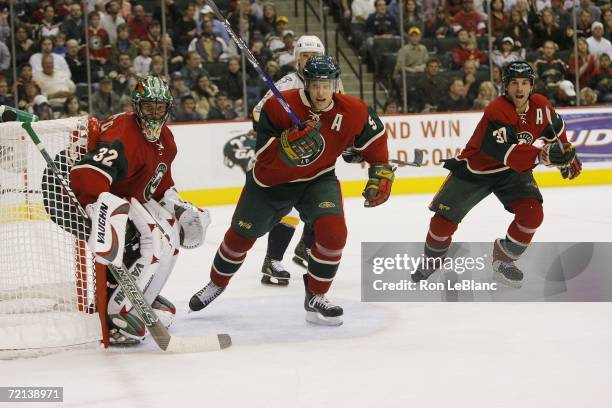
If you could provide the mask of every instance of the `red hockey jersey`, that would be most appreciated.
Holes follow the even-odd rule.
[[[324,146],[316,157],[307,163],[291,167],[280,156],[280,137],[282,130],[293,127],[293,123],[276,98],[270,98],[264,105],[257,127],[256,160],[253,171],[254,180],[261,186],[266,187],[291,182],[306,181],[333,170],[337,159],[347,147],[351,146],[364,157],[365,161],[371,164],[388,162],[387,134],[384,126],[375,112],[360,99],[347,95],[336,93],[329,108],[323,111],[314,113],[303,89],[292,89],[281,93],[300,121],[316,120],[321,122],[319,130],[324,140]]]
[[[80,202],[85,205],[96,201],[100,193],[107,191],[120,197],[134,197],[143,203],[151,199],[161,200],[165,191],[174,185],[171,174],[171,165],[176,155],[177,150],[173,135],[167,126],[163,127],[158,142],[149,142],[143,136],[133,111],[115,115],[100,124],[100,133],[95,139],[95,148],[90,145],[90,149],[83,159],[72,168],[70,175],[70,184]]]
[[[519,172],[529,171],[537,165],[540,149],[532,145],[536,140],[542,138],[546,142],[553,142],[557,136],[565,143],[566,139],[564,122],[544,96],[539,94],[534,94],[529,97],[528,106],[524,114],[518,114],[512,102],[503,96],[494,99],[486,108],[483,115],[467,145],[457,158],[467,162],[467,168],[473,173],[479,174],[494,173],[509,169]]]

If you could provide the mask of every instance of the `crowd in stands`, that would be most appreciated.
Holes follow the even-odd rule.
[[[406,96],[408,111],[412,112],[481,109],[493,98],[502,92],[501,71],[508,62],[527,59],[539,74],[534,91],[544,94],[558,106],[575,106],[579,97],[581,105],[603,104],[612,102],[612,69],[609,62],[612,52],[612,8],[609,0],[577,0],[575,11],[573,1],[566,0],[385,0],[335,0],[336,17],[346,36],[385,87],[396,104]],[[574,86],[578,74],[579,94]],[[577,57],[573,47],[577,37]],[[576,30],[574,30],[574,14],[576,18]]]
[[[164,0],[164,11],[160,1],[92,0],[83,3],[72,0],[27,0],[14,2],[15,29],[12,33],[9,0],[0,0],[0,103],[17,107],[37,114],[43,119],[81,115],[91,106],[91,114],[101,118],[131,109],[130,97],[137,75],[152,73],[166,76],[175,97],[173,121],[224,120],[244,119],[265,93],[267,88],[250,64],[243,66],[238,48],[204,0]],[[336,0],[327,0],[339,28],[389,91],[390,100],[385,105],[385,112],[400,112],[405,94],[410,112],[419,112],[481,109],[502,91],[501,74],[504,64],[519,59],[528,59],[537,71],[536,91],[545,94],[558,106],[574,106],[578,97],[582,105],[612,103],[612,77],[611,56],[612,10],[609,0],[579,0],[577,10],[572,10],[573,2],[568,0]],[[287,16],[277,15],[274,3],[261,0],[216,0],[236,32],[242,33],[255,57],[274,81],[294,69],[293,47],[297,39]],[[166,35],[162,34],[162,14],[165,18]],[[574,85],[577,73],[579,78],[579,95]],[[574,51],[574,34],[577,38],[577,59]],[[89,101],[89,82],[93,93]],[[489,53],[489,41],[494,51]],[[574,33],[574,14],[577,29]]]

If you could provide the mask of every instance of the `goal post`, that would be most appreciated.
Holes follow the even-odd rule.
[[[81,218],[56,179],[48,169],[45,161],[19,122],[0,123],[0,356],[61,348],[103,342],[108,345],[105,315],[106,295],[106,269],[96,265],[85,241],[89,233],[88,223]],[[87,147],[87,126],[85,117],[36,122],[31,123],[62,173],[67,177],[73,164],[81,158]]]

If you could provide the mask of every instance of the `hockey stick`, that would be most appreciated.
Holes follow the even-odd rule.
[[[125,266],[116,267],[109,263],[108,267],[114,277],[125,293],[156,343],[162,350],[170,352],[191,352],[214,351],[226,348],[231,345],[231,337],[227,334],[223,334],[194,337],[182,337],[170,334],[167,329],[161,322],[151,307],[145,300],[143,295]],[[73,204],[84,219],[89,221],[89,217],[83,207],[78,201],[67,180],[63,176],[38,136],[33,129],[31,123],[26,122],[21,125],[28,134],[34,143]]]
[[[400,166],[404,166],[421,167],[423,162],[423,151],[419,149],[414,149],[414,160],[410,162],[394,159],[389,160],[390,163],[396,164]]]
[[[294,123],[299,129],[303,129],[305,127],[298,118],[274,84],[274,83],[265,71],[260,66],[256,59],[242,39],[233,30],[230,24],[217,7],[213,0],[206,0],[207,3],[211,8],[216,16],[221,22],[230,36],[241,50],[249,61],[253,67],[264,81],[268,87],[273,93],[281,105]]]

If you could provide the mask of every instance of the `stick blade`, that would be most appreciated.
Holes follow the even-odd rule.
[[[423,150],[419,149],[414,149],[414,162],[416,165],[420,167],[422,165],[424,156]]]
[[[232,343],[230,335],[226,334],[219,334],[217,335],[195,337],[186,337],[172,336],[168,345],[165,351],[172,353],[188,353],[199,352],[218,351],[230,347]]]

